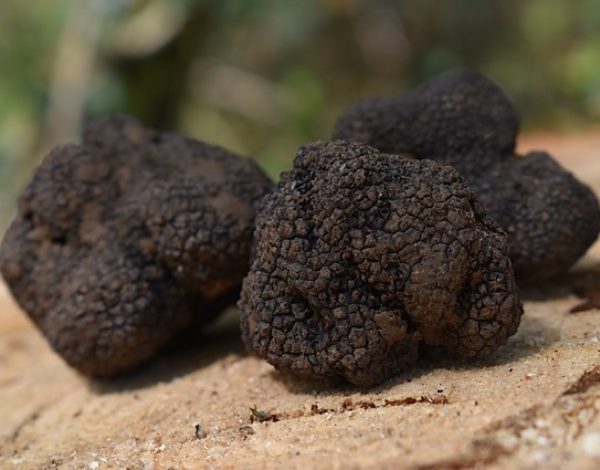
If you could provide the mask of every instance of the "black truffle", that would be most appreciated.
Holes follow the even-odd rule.
[[[70,364],[86,374],[104,376],[121,373],[146,360],[186,325],[208,322],[227,305],[235,302],[242,280],[248,269],[254,219],[254,206],[271,187],[270,181],[255,164],[219,148],[171,134],[147,129],[131,118],[117,117],[95,123],[86,129],[83,144],[56,148],[46,157],[21,195],[17,215],[5,236],[0,252],[0,269],[15,298],[45,335],[54,349]]]
[[[242,335],[247,347],[279,369],[310,379],[341,378],[364,387],[380,382],[414,363],[421,352],[440,349],[459,357],[475,357],[491,353],[516,332],[522,310],[503,231],[485,213],[456,169],[428,160],[414,160],[380,153],[369,146],[338,141],[303,146],[297,154],[292,171],[284,174],[274,191],[264,198],[257,214],[255,236],[256,250],[249,274],[245,279],[239,304],[242,314]]]
[[[510,254],[517,277],[523,282],[536,282],[565,272],[595,242],[600,226],[600,211],[597,200],[591,190],[562,168],[549,155],[538,152],[522,157],[515,155],[515,144],[519,126],[517,114],[502,90],[483,75],[467,70],[459,70],[444,74],[401,96],[388,98],[378,98],[358,103],[347,110],[337,122],[333,134],[334,138],[350,139],[367,144],[389,153],[408,153],[417,158],[430,158],[455,167],[470,183],[490,216],[499,222],[509,235]]]

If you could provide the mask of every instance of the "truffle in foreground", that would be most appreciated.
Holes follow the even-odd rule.
[[[244,282],[239,304],[242,314],[242,336],[248,348],[281,370],[313,380],[341,378],[363,387],[376,384],[412,365],[426,349],[444,350],[457,357],[481,357],[494,351],[516,332],[522,311],[507,250],[505,233],[487,216],[460,175],[455,169],[432,161],[406,159],[401,156],[381,154],[372,147],[341,141],[303,146],[297,154],[293,169],[284,175],[274,191],[264,198],[256,218],[256,250],[250,271]]]
[[[171,134],[147,129],[131,118],[112,118],[94,124],[86,130],[83,144],[56,148],[46,157],[21,195],[17,215],[5,236],[0,252],[0,269],[15,298],[47,338],[53,348],[70,364],[84,373],[96,376],[107,376],[123,372],[146,360],[188,324],[209,322],[226,306],[236,301],[242,279],[247,272],[254,220],[254,205],[271,187],[271,183],[255,164],[219,148]]]
[[[333,133],[333,138],[352,139],[390,153],[408,153],[417,158],[430,158],[455,167],[469,182],[490,216],[500,223],[509,235],[510,255],[519,281],[535,282],[564,273],[583,254],[596,239],[600,228],[600,210],[597,199],[590,189],[565,170],[547,154],[536,152],[523,156],[515,155],[515,145],[519,127],[517,114],[509,100],[498,86],[482,75],[468,70],[459,70],[446,73],[401,96],[368,100],[355,104],[340,117]]]

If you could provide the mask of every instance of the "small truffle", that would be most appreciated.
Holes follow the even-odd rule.
[[[524,156],[511,156],[489,169],[484,178],[473,179],[471,186],[488,213],[506,230],[512,245],[511,259],[518,278],[531,283],[557,276],[566,271],[587,249],[596,239],[600,222],[597,199],[588,187],[581,183],[570,173],[566,171],[548,154],[539,151],[529,153]]]
[[[219,148],[176,135],[147,129],[131,118],[116,117],[97,122],[86,129],[83,144],[58,147],[47,155],[20,197],[17,215],[5,236],[0,252],[0,269],[15,298],[47,338],[52,347],[71,365],[88,375],[107,376],[121,373],[145,361],[187,325],[211,321],[225,306],[236,302],[243,277],[247,272],[253,232],[255,204],[271,189],[271,182],[254,163]]]
[[[446,73],[401,96],[363,101],[349,108],[337,121],[333,134],[334,138],[355,140],[389,153],[407,153],[419,159],[428,158],[454,166],[470,183],[490,216],[500,223],[509,235],[510,255],[519,281],[536,282],[563,273],[582,255],[596,239],[600,228],[600,212],[597,199],[590,189],[558,165],[549,155],[537,152],[524,156],[515,156],[515,145],[519,127],[517,114],[503,91],[483,75],[467,70],[459,70]]]
[[[242,314],[242,336],[247,347],[279,369],[309,379],[343,379],[361,386],[373,385],[414,364],[421,352],[442,350],[459,357],[479,357],[493,352],[517,330],[522,310],[507,249],[505,233],[486,214],[457,170],[433,161],[407,159],[402,156],[382,154],[370,147],[350,142],[338,141],[303,146],[296,156],[292,171],[283,174],[274,191],[264,198],[257,213],[255,236],[256,249],[250,272],[245,279],[239,304]]]

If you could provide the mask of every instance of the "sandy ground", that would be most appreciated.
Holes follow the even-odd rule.
[[[264,362],[244,354],[238,335],[236,311],[230,312],[211,332],[198,337],[194,344],[182,344],[132,375],[108,382],[94,382],[81,377],[52,353],[0,284],[0,468],[281,468],[416,468],[433,469],[490,468],[600,468],[600,311],[568,313],[579,301],[571,293],[571,285],[584,279],[600,281],[600,244],[596,244],[571,275],[552,286],[525,293],[525,315],[519,333],[494,357],[473,364],[444,360],[433,364],[427,362],[379,387],[364,391],[353,388],[321,388],[280,375]],[[600,192],[600,131],[577,136],[533,135],[521,142],[521,148],[547,148],[556,154],[564,165]],[[264,422],[251,422],[251,407],[255,406],[270,419]]]

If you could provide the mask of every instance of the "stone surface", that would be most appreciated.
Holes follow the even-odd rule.
[[[572,285],[583,279],[600,284],[600,246],[598,242],[570,275],[543,289],[525,292],[525,312],[519,332],[493,358],[473,363],[441,360],[436,364],[422,362],[412,371],[365,392],[348,387],[323,388],[282,376],[266,363],[243,353],[235,310],[206,334],[178,347],[134,374],[107,382],[89,381],[67,367],[51,350],[9,299],[3,288],[0,297],[0,468],[271,468],[284,464],[290,468],[362,468],[366,467],[451,469],[462,468],[598,468],[600,460],[597,444],[600,431],[600,311],[592,310],[570,315],[569,310],[582,301],[572,294]],[[600,193],[600,160],[594,155],[600,146],[600,131],[580,136],[530,136],[521,144],[524,150],[545,147],[561,158],[561,163]]]

